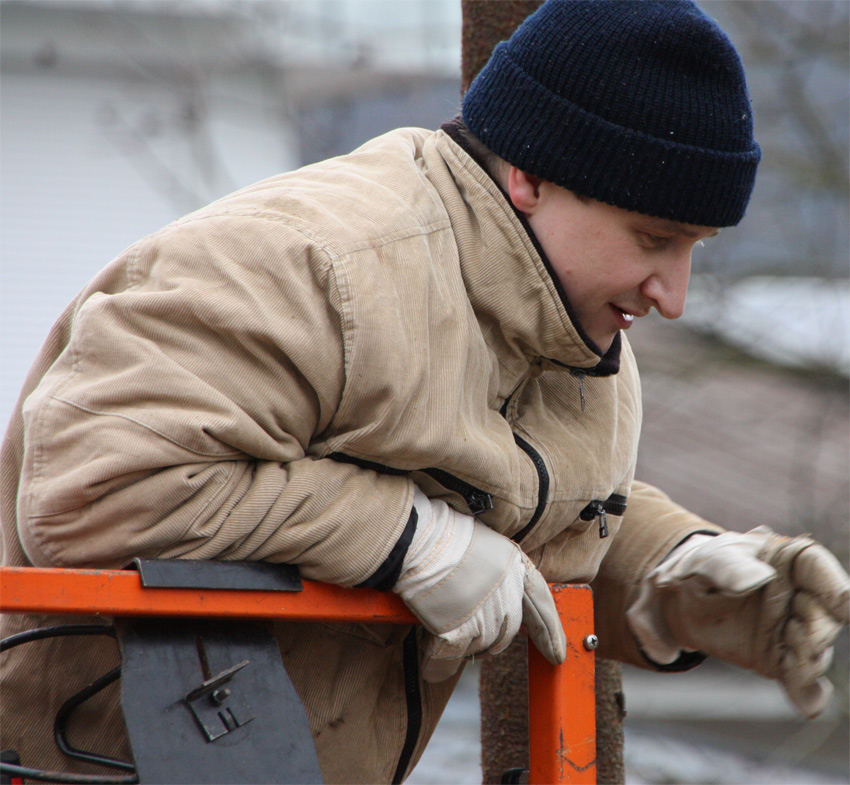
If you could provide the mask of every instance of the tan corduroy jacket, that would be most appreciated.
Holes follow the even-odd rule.
[[[494,182],[445,132],[404,129],[373,140],[350,155],[267,180],[190,215],[131,246],[96,277],[61,316],[35,363],[1,453],[3,553],[5,564],[118,568],[134,557],[273,561],[296,563],[307,578],[347,585],[362,583],[384,562],[409,520],[414,484],[521,543],[550,581],[595,581],[600,654],[646,666],[622,618],[642,575],[690,532],[716,528],[676,506],[657,490],[633,481],[641,414],[640,389],[634,358],[624,337],[603,361],[570,318],[568,304],[524,225]],[[405,694],[404,669],[412,667],[406,629],[294,623],[277,627],[285,664],[306,705],[327,782],[384,782],[414,767],[454,685],[416,683]],[[50,722],[59,703],[115,663],[114,643],[99,639],[56,639],[11,650],[3,666],[3,746],[19,748],[25,765],[75,769],[51,750]],[[110,692],[82,710],[74,738],[107,754],[126,755],[115,694]],[[4,634],[55,620],[6,617]],[[419,704],[421,722],[408,714],[412,699]],[[611,536],[599,537],[603,516]]]

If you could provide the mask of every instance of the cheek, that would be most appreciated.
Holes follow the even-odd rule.
[[[630,289],[638,287],[644,279],[647,273],[646,266],[636,259],[632,248],[620,246],[616,246],[608,249],[607,255],[599,257],[597,270],[599,275],[599,280],[609,286]]]
[[[556,274],[562,281],[569,280],[579,273],[584,265],[581,255],[576,252],[575,243],[564,233],[558,233],[556,229],[545,229],[541,231],[535,231],[535,236],[547,259]]]
[[[639,267],[634,261],[634,249],[609,226],[600,226],[594,221],[570,221],[544,213],[528,216],[529,224],[556,275],[569,294],[586,298],[600,298],[605,299],[613,293],[636,287],[641,281]]]

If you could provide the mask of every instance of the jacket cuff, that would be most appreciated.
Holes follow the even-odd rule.
[[[699,529],[690,532],[682,539],[671,549],[667,553],[664,557],[658,564],[660,564],[667,560],[673,553],[678,548],[690,539],[693,535],[702,535],[717,536],[722,532],[709,529]]]
[[[357,588],[372,588],[382,591],[390,591],[395,585],[401,572],[404,559],[415,532],[418,516],[415,507],[412,507],[407,523],[401,535],[384,561],[372,575],[364,581],[356,585]]]
[[[651,659],[641,648],[640,653],[652,669],[661,672],[671,673],[688,671],[698,666],[708,659],[708,655],[698,651],[682,652],[678,658],[671,663],[665,664],[660,664]]]

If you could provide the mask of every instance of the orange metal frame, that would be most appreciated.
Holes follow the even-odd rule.
[[[349,621],[398,624],[417,623],[416,619],[396,595],[367,589],[349,589],[305,580],[303,592],[172,589],[143,587],[138,573],[130,570],[76,570],[0,567],[0,611],[8,613],[72,614],[114,616],[182,616],[226,618]],[[592,592],[586,585],[551,584],[551,588],[567,637],[567,658],[561,666],[551,666],[533,646],[529,646],[530,785],[549,785],[567,783],[574,785],[596,785],[595,680],[595,653],[583,644],[593,630]]]

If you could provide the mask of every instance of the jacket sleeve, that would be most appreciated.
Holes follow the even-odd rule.
[[[282,223],[254,215],[200,215],[177,223],[133,246],[97,277],[55,329],[68,336],[62,350],[24,405],[25,447],[18,501],[18,532],[29,559],[38,566],[122,567],[131,557],[255,560],[297,563],[305,577],[351,586],[368,580],[392,552],[410,519],[413,489],[411,481],[319,457],[310,448],[315,436],[329,429],[345,385],[345,342],[332,269],[323,249]]]
[[[636,599],[641,580],[679,544],[692,534],[699,532],[720,533],[722,528],[706,521],[675,503],[665,493],[650,485],[635,480],[622,524],[607,553],[593,582],[595,621],[596,631],[600,642],[598,654],[603,657],[654,670],[682,670],[697,664],[705,658],[699,655],[663,668],[653,663],[644,656],[626,624],[625,612]]]

